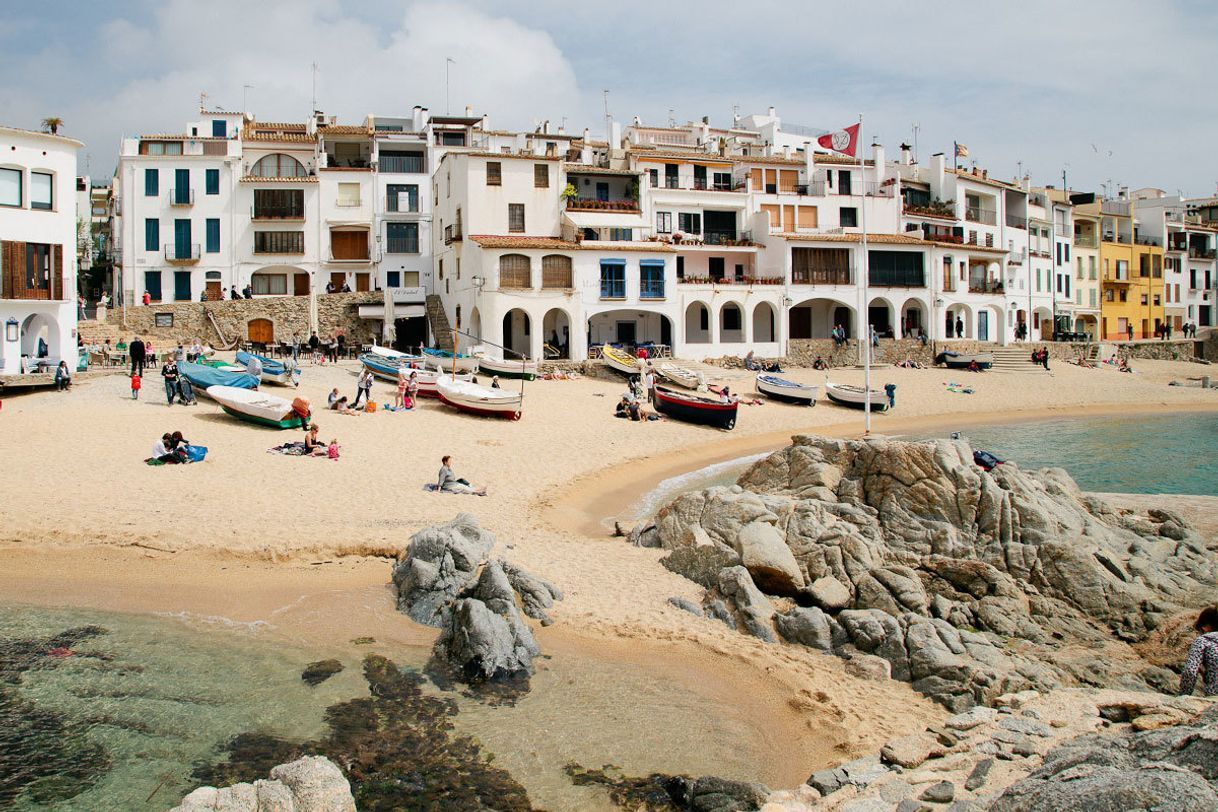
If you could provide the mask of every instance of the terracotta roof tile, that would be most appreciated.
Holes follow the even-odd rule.
[[[267,177],[246,175],[240,178],[240,182],[245,183],[317,183],[319,178],[315,175],[300,177]]]
[[[316,141],[316,136],[303,132],[265,132],[261,131],[253,132],[246,130],[241,135],[243,141],[281,142],[300,143],[311,143]]]
[[[971,171],[955,169],[945,169],[946,173],[955,175],[978,183],[996,186],[1003,188],[1024,192],[1022,188],[1015,184],[988,177],[983,177],[980,175],[974,175]]]
[[[484,248],[499,249],[529,249],[552,250],[592,250],[609,252],[624,251],[667,253],[676,253],[675,249],[670,246],[659,243],[594,241],[594,246],[555,237],[512,235],[471,235],[467,237]]]
[[[628,176],[639,176],[640,170],[621,169],[621,170],[576,163],[564,163],[563,168],[569,174],[594,174]]]
[[[460,155],[483,158],[489,158],[513,160],[548,161],[562,162],[562,156],[556,155],[549,156],[545,155],[537,155],[530,153],[503,153],[487,151],[450,150],[443,155],[444,159],[451,155]]]
[[[307,130],[307,125],[302,122],[266,122],[254,120],[247,125],[247,129],[295,130],[303,132]]]
[[[863,236],[859,233],[831,234],[800,233],[785,232],[775,236],[792,241],[860,243]],[[930,245],[931,243],[921,239],[904,235],[886,234],[868,234],[868,242],[879,244]]]
[[[814,162],[816,164],[851,165],[858,166],[858,159],[843,155],[816,152],[813,156]],[[873,166],[875,161],[869,160],[864,160],[864,166]]]
[[[205,136],[199,136],[180,134],[157,133],[137,136],[142,140],[185,140],[208,141],[224,141],[228,138]]]
[[[320,135],[342,135],[346,134],[363,135],[372,135],[372,129],[363,125],[327,125],[319,128]]]
[[[679,151],[657,151],[630,149],[627,154],[634,155],[642,160],[679,160],[728,165],[733,164],[734,160],[731,156],[722,156],[704,152],[692,150],[687,152]]]
[[[787,158],[780,155],[778,156],[734,156],[734,160],[741,164],[755,164],[804,166],[806,162],[804,158]]]

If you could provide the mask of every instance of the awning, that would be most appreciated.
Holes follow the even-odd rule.
[[[564,212],[564,217],[577,228],[648,228],[649,222],[639,214],[616,212],[604,210]]]
[[[394,319],[413,318],[420,318],[426,315],[425,307],[421,305],[396,305],[394,309]],[[362,304],[358,306],[359,318],[372,319],[385,319],[385,309],[383,304]]]

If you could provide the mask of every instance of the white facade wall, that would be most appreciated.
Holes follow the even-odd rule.
[[[10,375],[21,373],[21,355],[36,357],[40,338],[47,343],[47,359],[63,359],[75,370],[77,314],[76,308],[77,272],[76,237],[76,155],[83,144],[73,139],[0,126],[0,167],[21,172],[21,205],[0,206],[0,240],[60,246],[62,254],[62,298],[58,300],[0,298],[0,374]],[[49,173],[52,177],[52,207],[48,210],[31,208],[31,172]],[[16,271],[24,276],[27,270],[19,267]],[[8,294],[0,290],[0,297]]]

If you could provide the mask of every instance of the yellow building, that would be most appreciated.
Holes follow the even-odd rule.
[[[1098,216],[1101,224],[1099,247],[1101,293],[1100,297],[1101,313],[1100,335],[1107,340],[1150,339],[1164,320],[1164,248],[1139,235],[1128,201],[1103,201],[1075,208],[1078,214]]]

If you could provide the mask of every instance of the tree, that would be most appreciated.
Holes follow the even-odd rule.
[[[63,122],[62,118],[56,117],[52,117],[44,118],[42,121],[42,126],[53,135],[57,135],[59,127],[63,126]]]

